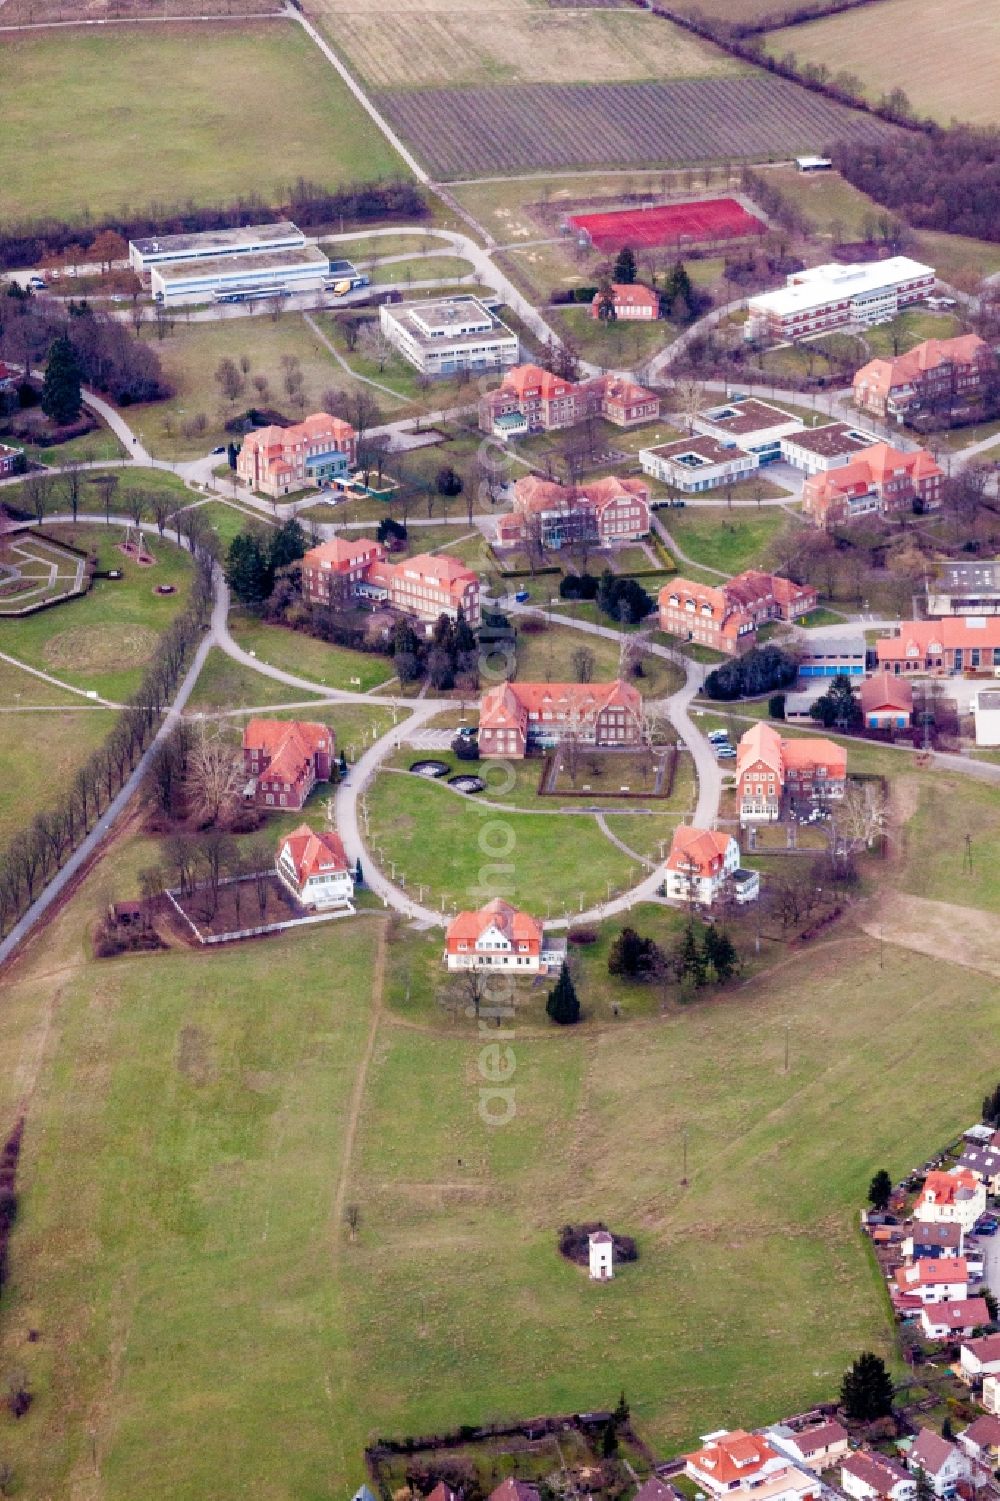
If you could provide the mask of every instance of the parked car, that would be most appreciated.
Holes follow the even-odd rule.
[[[525,590],[521,590],[516,592],[514,597],[516,602],[521,603],[525,603],[529,601],[530,597],[529,591]]]
[[[979,1219],[973,1227],[975,1232],[980,1235],[993,1236],[1000,1228],[1000,1220],[991,1215],[985,1215]]]
[[[717,759],[734,759],[737,755],[735,748],[730,745],[716,746],[716,751]]]
[[[221,455],[225,454],[227,450],[225,445],[221,445],[213,448],[212,451],[213,456]]]
[[[32,275],[28,280],[28,287],[37,290],[44,290],[46,287],[46,281],[41,275]]]
[[[716,730],[708,733],[707,738],[711,744],[721,744],[729,742],[728,732],[723,730]]]

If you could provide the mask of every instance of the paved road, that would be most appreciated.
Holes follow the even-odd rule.
[[[99,821],[42,891],[0,944],[0,966],[8,959],[94,854],[139,789],[156,748],[170,733],[185,707],[219,631],[224,626],[228,599],[221,573],[217,571],[215,596],[210,626],[199,645],[175,696],[154,737],[119,792],[106,809]],[[81,518],[100,521],[104,518]]]

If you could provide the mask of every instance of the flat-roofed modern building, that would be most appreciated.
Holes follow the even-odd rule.
[[[801,419],[779,408],[754,398],[744,397],[698,413],[693,420],[694,431],[724,443],[732,443],[746,452],[756,454],[760,464],[776,461],[782,458],[781,440],[801,431],[804,425]]]
[[[134,270],[141,274],[150,270],[152,266],[263,252],[301,248],[306,242],[306,235],[291,221],[281,221],[276,223],[241,226],[196,233],[185,233],[138,239],[129,242],[129,261]]]
[[[933,563],[926,583],[927,597],[926,613],[930,617],[1000,614],[1000,559],[970,560],[949,560]]]
[[[784,461],[810,475],[823,473],[851,462],[861,453],[880,442],[877,436],[843,422],[830,422],[814,428],[805,428],[781,440],[781,453]]]
[[[643,472],[688,494],[706,491],[728,483],[736,483],[749,477],[758,468],[758,458],[731,443],[723,444],[714,438],[702,435],[694,436],[640,451],[639,458]]]
[[[380,310],[380,322],[383,333],[411,365],[428,376],[450,376],[465,370],[475,372],[510,368],[519,362],[518,337],[478,299],[469,294],[446,299],[383,304]]]
[[[784,288],[749,298],[745,338],[793,340],[850,324],[868,326],[892,320],[902,308],[925,299],[933,290],[936,277],[934,269],[902,255],[880,261],[852,264],[831,263],[789,274]]]
[[[199,302],[228,297],[248,301],[255,295],[265,297],[277,294],[320,291],[329,273],[329,258],[315,247],[304,245],[297,249],[219,256],[191,261],[179,261],[153,265],[150,269],[150,283],[155,300],[165,305]]]

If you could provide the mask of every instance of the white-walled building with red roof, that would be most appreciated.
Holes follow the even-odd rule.
[[[665,868],[665,894],[669,898],[710,908],[719,898],[729,883],[734,899],[741,904],[755,899],[759,894],[759,873],[755,870],[741,870],[739,844],[733,836],[723,831],[702,829],[681,824],[674,832]]]
[[[237,459],[237,475],[252,489],[273,498],[314,485],[320,487],[346,477],[356,462],[356,435],[352,425],[340,419],[321,412],[309,415],[301,422],[287,427],[269,426],[246,434]]]
[[[340,836],[331,830],[317,832],[304,822],[279,842],[275,866],[277,876],[302,905],[322,910],[341,908],[353,912],[354,880]]]
[[[756,1487],[774,1476],[791,1468],[786,1460],[759,1435],[738,1429],[706,1435],[699,1450],[685,1455],[685,1474],[712,1496],[717,1498]]]
[[[951,1171],[933,1170],[926,1175],[923,1188],[913,1210],[913,1219],[934,1223],[957,1223],[967,1235],[976,1222],[986,1211],[987,1197],[985,1184],[971,1171],[959,1168]]]
[[[479,738],[480,756],[520,760],[533,748],[545,748],[557,745],[567,732],[575,733],[580,743],[605,748],[625,747],[640,744],[643,732],[642,699],[636,688],[620,679],[604,684],[502,682],[484,693],[480,706]]]
[[[326,725],[310,722],[254,718],[247,723],[243,735],[244,770],[248,779],[244,795],[258,807],[301,809],[317,782],[330,780],[335,745],[333,731]]]
[[[590,416],[599,416],[619,427],[626,428],[657,419],[660,413],[660,397],[626,377],[609,374],[578,382],[560,377],[536,364],[526,363],[509,370],[498,388],[482,396],[479,405],[479,426],[482,431],[503,439],[570,427]]]
[[[477,911],[470,910],[458,912],[447,928],[444,958],[448,970],[487,968],[504,969],[515,973],[534,974],[544,972],[542,924],[528,913],[518,910],[499,896]]]

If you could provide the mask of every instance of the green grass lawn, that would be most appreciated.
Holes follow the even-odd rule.
[[[0,212],[10,221],[46,216],[73,219],[148,205],[230,201],[250,179],[263,199],[276,201],[299,174],[330,187],[403,174],[403,165],[304,32],[291,22],[243,22],[238,25],[184,25],[61,31],[4,38],[0,54],[0,89],[3,93],[9,166],[0,189]],[[37,172],[38,148],[43,139],[50,159],[45,174]],[[247,108],[246,79],[253,78],[253,108]]]
[[[460,281],[463,277],[473,274],[474,268],[470,262],[458,256],[440,255],[436,256],[411,256],[405,260],[392,260],[387,263],[375,264],[370,270],[372,285],[397,284],[402,286],[419,281]]]
[[[293,688],[265,675],[244,667],[214,646],[210,651],[188,703],[191,712],[225,708],[251,709],[275,704],[308,700],[319,697],[303,689]],[[303,711],[303,717],[307,717],[308,711]]]
[[[262,526],[266,528],[271,524],[267,518],[259,514],[245,510],[240,506],[229,504],[223,501],[210,501],[203,503],[195,503],[192,509],[196,508],[202,518],[208,521],[226,549],[235,537],[251,526]]]
[[[611,369],[633,368],[639,366],[670,343],[677,337],[678,327],[663,319],[648,321],[623,319],[610,321],[593,318],[589,304],[560,309],[548,315],[557,331],[564,330],[570,335],[580,357]]]
[[[227,419],[253,405],[276,407],[294,420],[321,407],[324,394],[332,389],[354,395],[362,388],[348,376],[306,323],[301,313],[277,308],[277,318],[270,311],[249,317],[203,323],[176,322],[171,332],[161,339],[150,325],[143,335],[160,357],[174,393],[168,400],[130,408],[129,421],[151,453],[171,459],[196,457],[230,439],[224,428]],[[233,405],[224,400],[214,374],[224,358],[249,362],[242,396]],[[302,410],[292,407],[286,393],[284,359],[296,360],[303,379]],[[386,394],[371,392],[389,417],[400,414]],[[201,416],[205,421],[204,431],[194,431],[191,426]],[[264,381],[262,391],[253,382]]]
[[[391,858],[413,892],[422,884],[428,904],[463,907],[476,904],[474,898],[484,870],[500,861],[480,845],[480,832],[487,827],[486,841],[500,840],[499,826],[510,851],[500,863],[512,866],[512,899],[544,915],[550,902],[553,914],[578,908],[581,894],[584,908],[606,898],[608,880],[619,892],[629,884],[630,861],[602,834],[593,817],[585,814],[563,815],[556,812],[512,814],[497,813],[436,784],[414,777],[386,772],[379,776],[366,794],[370,821],[369,846]],[[564,887],[553,885],[553,869],[571,872]]]
[[[710,510],[690,508],[670,510],[662,519],[682,551],[705,567],[732,574],[763,563],[768,545],[777,533],[789,524],[789,517],[783,509],[776,507],[755,509],[743,508],[729,512],[723,508]],[[685,564],[678,559],[678,567],[683,572]]]
[[[579,631],[568,625],[553,624],[538,634],[530,634],[522,629],[518,632],[516,677],[522,681],[574,682],[579,681],[574,659],[579,650],[588,650],[593,656],[593,682],[604,682],[614,680],[619,674],[619,648],[616,640]],[[634,682],[644,697],[659,698],[674,692],[682,684],[679,670],[662,658],[647,653],[643,660],[645,674]]]
[[[74,545],[96,551],[100,569],[121,568],[125,576],[119,580],[96,580],[86,596],[22,619],[4,621],[2,636],[6,652],[67,682],[120,701],[136,690],[159,634],[173,618],[184,599],[192,571],[189,558],[168,539],[146,541],[157,562],[151,567],[139,567],[116,548],[122,534],[120,525],[80,524],[75,528],[68,524],[51,528],[53,534]],[[156,585],[174,583],[178,592],[169,597],[157,596]]]
[[[112,432],[104,426],[100,426],[93,431],[62,443],[44,447],[29,443],[23,445],[28,457],[48,467],[59,466],[75,460],[86,463],[116,460],[124,454],[123,446]]]
[[[906,859],[905,889],[918,896],[1000,912],[1000,872],[994,857],[1000,835],[1000,802],[996,787],[939,769],[929,778],[923,778],[918,809],[904,827],[903,836]],[[966,836],[970,838],[971,871],[966,846]]]
[[[266,624],[250,617],[237,615],[229,621],[233,637],[245,650],[254,652],[260,661],[327,687],[365,692],[385,682],[394,675],[390,658],[331,645],[281,626]],[[294,699],[300,690],[290,687],[285,689],[286,695]]]
[[[639,1430],[663,1454],[715,1426],[758,1425],[836,1394],[843,1369],[861,1348],[892,1353],[882,1287],[857,1232],[857,1206],[876,1167],[900,1173],[966,1124],[996,1067],[982,1041],[1000,1026],[1000,990],[977,973],[891,947],[841,929],[787,960],[758,981],[663,1011],[656,993],[611,980],[605,966],[614,923],[574,959],[585,1022],[564,1032],[543,1020],[545,985],[522,987],[508,1053],[485,1054],[474,1022],[441,1007],[440,935],[393,925],[383,1014],[364,1076],[378,921],[366,917],[239,949],[93,962],[85,934],[111,898],[129,894],[156,846],[137,837],[96,866],[5,983],[0,1120],[6,1129],[28,1098],[19,1216],[4,1303],[4,1337],[36,1398],[26,1418],[5,1428],[4,1452],[28,1501],[90,1486],[96,1453],[105,1501],[128,1501],[149,1489],[149,1435],[156,1434],[157,1487],[181,1501],[263,1492],[286,1499],[346,1493],[363,1476],[362,1447],[375,1434],[425,1433],[469,1421],[611,1405],[624,1386]],[[434,797],[457,811],[428,825],[439,876],[478,880],[484,814],[438,787],[419,785],[391,827],[395,844],[413,845]],[[555,847],[531,815],[510,815],[525,901],[596,877],[597,835],[563,831]],[[598,1217],[638,1238],[640,1259],[599,1290],[555,1253],[556,1231],[567,1221]],[[512,1069],[509,1124],[485,1125],[487,1068]],[[647,906],[631,914],[640,930],[669,943],[679,914]],[[362,1109],[340,1194],[347,1127],[356,1082]],[[336,1208],[357,1203],[361,1230],[352,1243]],[[933,859],[941,847],[930,818],[925,848]]]
[[[26,827],[36,814],[56,806],[63,792],[71,787],[75,773],[112,730],[117,716],[114,711],[87,707],[77,698],[78,709],[32,713],[0,713],[0,848],[18,829]],[[25,681],[22,698],[25,703],[37,702],[41,696],[31,687],[28,675],[21,673],[15,675]],[[39,756],[44,746],[45,775],[39,775]],[[0,698],[4,697],[4,683],[0,679]]]

